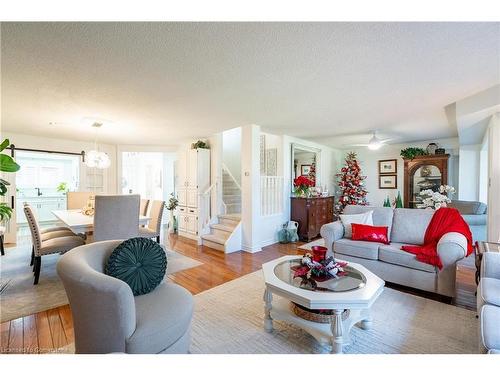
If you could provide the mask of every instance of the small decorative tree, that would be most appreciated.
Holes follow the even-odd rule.
[[[403,208],[403,203],[400,192],[398,190],[398,194],[396,198],[395,199],[393,204],[395,208]]]
[[[367,205],[368,203],[366,199],[367,192],[363,181],[367,178],[361,174],[361,168],[357,159],[357,154],[354,152],[349,152],[345,159],[345,165],[341,169],[340,173],[337,174],[338,194],[338,199],[335,208],[337,214],[341,214],[347,205]]]
[[[169,199],[168,203],[165,204],[166,208],[170,211],[170,218],[168,227],[169,231],[169,233],[173,233],[175,232],[176,224],[176,218],[174,214],[174,212],[178,205],[178,200],[175,196],[174,193],[171,193],[171,197]]]
[[[311,164],[310,169],[308,176],[308,177],[314,184],[315,186],[316,182],[316,163],[315,161]]]
[[[391,204],[389,196],[388,195],[384,201],[383,207],[391,207]]]

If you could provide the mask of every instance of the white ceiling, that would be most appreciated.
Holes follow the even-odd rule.
[[[252,123],[259,124],[268,132],[308,138],[333,146],[367,142],[371,136],[367,131],[378,128],[380,138],[393,137],[399,142],[457,136],[457,129],[446,120],[445,106],[500,82],[500,23],[1,23],[1,114],[3,130],[84,140],[93,139],[93,131],[82,119],[86,117],[102,118],[113,122],[102,127],[100,141],[134,144],[173,144],[189,139],[208,136],[218,131]],[[338,136],[353,133],[350,137]]]

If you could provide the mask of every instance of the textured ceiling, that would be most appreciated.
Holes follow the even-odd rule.
[[[334,146],[368,141],[371,136],[363,134],[372,129],[378,129],[382,138],[394,137],[400,142],[457,136],[457,129],[447,121],[444,106],[500,82],[500,23],[2,23],[1,28],[1,114],[3,130],[76,139],[92,139],[93,132],[83,118],[96,117],[112,121],[102,128],[100,140],[114,143],[151,144],[174,144],[182,140],[206,136],[221,130],[252,123],[259,124],[268,132],[310,138]]]

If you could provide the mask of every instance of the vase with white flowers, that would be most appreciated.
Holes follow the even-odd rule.
[[[422,198],[422,202],[419,206],[419,208],[429,208],[437,210],[442,207],[446,207],[448,203],[452,203],[451,202],[450,196],[455,193],[455,188],[449,185],[441,185],[437,192],[430,189],[422,190],[419,194]]]

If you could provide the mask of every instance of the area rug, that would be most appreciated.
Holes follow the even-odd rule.
[[[6,249],[6,255],[0,258],[0,322],[10,320],[67,304],[68,300],[63,286],[56,272],[56,265],[59,258],[59,254],[44,256],[42,260],[42,268],[38,286],[33,285],[33,276],[32,269],[29,265],[31,250],[30,245]],[[167,275],[198,266],[203,263],[166,248],[168,262],[167,267]]]
[[[307,251],[311,251],[313,245],[314,246],[325,246],[325,243],[323,238],[320,238],[320,239],[310,242],[298,247],[298,249],[306,250]]]
[[[293,354],[298,353],[327,353],[330,348],[319,345],[312,336],[291,324],[275,321],[273,333],[266,333],[263,328],[263,304],[262,299],[264,288],[262,271],[258,271],[199,294],[195,296],[195,310],[192,328],[192,338],[191,353],[203,354],[216,353],[262,354],[267,353]],[[384,291],[372,307],[373,328],[367,332],[355,326],[351,330],[352,344],[346,347],[344,352],[352,354],[371,353],[413,353],[453,353],[457,354],[470,353],[477,353],[478,338],[477,331],[478,322],[473,311],[468,310],[397,291],[386,287]]]

